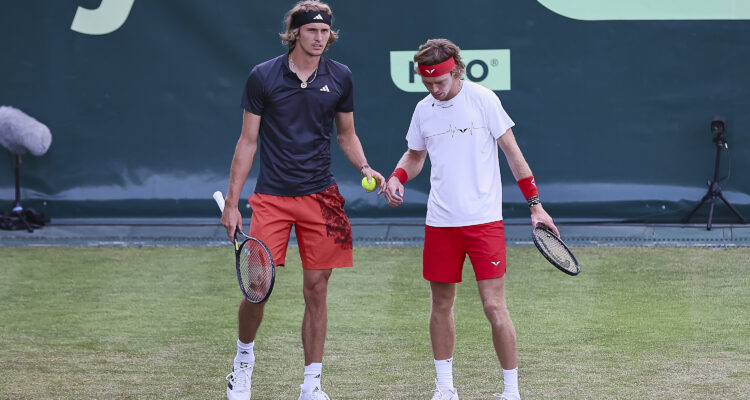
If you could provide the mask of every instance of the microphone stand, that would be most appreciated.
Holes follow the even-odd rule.
[[[21,155],[15,153],[15,169],[14,173],[15,179],[15,201],[12,210],[9,212],[4,212],[0,213],[0,225],[5,229],[15,230],[24,227],[29,232],[33,232],[33,228],[24,214],[24,210],[20,201],[20,173]]]
[[[26,228],[28,232],[33,232],[33,229],[26,219],[23,213],[23,208],[21,204],[20,197],[20,173],[21,155],[16,153],[15,158],[15,169],[14,173],[15,177],[15,202],[12,211],[19,219],[23,223]]]
[[[721,151],[722,147],[728,148],[727,141],[723,133],[716,135],[712,140],[717,146],[716,150],[714,174],[713,180],[708,182],[708,190],[701,200],[687,216],[683,218],[682,223],[688,223],[692,217],[703,204],[710,199],[711,200],[707,225],[707,230],[711,230],[712,226],[712,221],[714,209],[717,199],[721,199],[727,206],[737,217],[742,224],[747,224],[747,221],[736,208],[731,205],[722,194],[718,179]]]

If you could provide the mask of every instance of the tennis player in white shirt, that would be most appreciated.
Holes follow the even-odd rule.
[[[542,207],[532,172],[515,140],[512,129],[514,125],[495,93],[475,83],[461,79],[465,71],[458,46],[446,39],[431,39],[422,45],[413,57],[423,83],[430,93],[416,105],[406,138],[408,148],[388,180],[385,193],[388,204],[395,207],[403,203],[404,183],[420,174],[428,154],[431,162],[430,181],[431,187],[427,207],[423,264],[423,277],[430,282],[432,300],[429,328],[437,377],[433,400],[458,400],[458,393],[453,384],[452,368],[455,339],[453,308],[457,283],[461,281],[463,263],[468,253],[474,270],[484,311],[491,325],[493,344],[503,372],[504,389],[500,399],[519,400],[517,351],[515,330],[507,309],[504,292],[506,265],[505,238],[502,211],[502,190],[498,150],[499,145],[520,188],[529,205],[532,225],[543,224],[559,234],[553,220]]]

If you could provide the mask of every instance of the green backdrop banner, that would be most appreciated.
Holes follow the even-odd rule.
[[[354,73],[357,129],[371,166],[388,175],[407,147],[404,138],[414,106],[426,93],[412,69],[410,54],[428,38],[447,37],[463,48],[467,63],[467,78],[495,90],[517,126],[513,130],[535,174],[546,209],[556,218],[679,221],[707,191],[706,181],[713,177],[715,148],[709,126],[714,115],[726,115],[729,148],[721,151],[720,182],[727,199],[750,217],[750,89],[747,0],[706,13],[695,0],[682,10],[669,0],[655,8],[640,0],[638,9],[623,8],[624,0],[599,8],[590,1],[467,0],[459,3],[438,0],[425,8],[423,3],[384,0],[379,2],[331,1],[340,38],[326,55],[348,65]],[[279,40],[282,18],[293,2],[170,0],[77,0],[71,1],[17,1],[0,3],[0,32],[4,43],[0,64],[0,104],[18,108],[49,126],[54,139],[47,155],[22,157],[21,180],[23,203],[54,217],[217,216],[210,196],[216,189],[226,191],[232,154],[241,126],[240,96],[247,74],[254,65],[285,52]],[[347,162],[334,142],[333,169],[351,216],[376,217],[423,216],[429,185],[427,170],[407,185],[406,206],[394,210],[359,187],[359,172]],[[9,210],[14,200],[13,156],[0,148],[0,210]],[[507,218],[529,214],[503,159],[502,166]],[[723,204],[717,205],[717,221],[734,220]],[[257,169],[246,183],[244,197],[253,192]]]

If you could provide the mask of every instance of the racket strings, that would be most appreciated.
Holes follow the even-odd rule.
[[[562,267],[570,271],[577,271],[577,263],[568,250],[554,234],[541,229],[539,229],[534,231],[539,244],[543,247],[546,254],[555,260]]]
[[[242,252],[240,256],[240,276],[241,284],[247,296],[252,300],[260,301],[264,299],[269,291],[273,280],[272,260],[266,250],[258,243],[252,240],[248,240],[242,248]]]

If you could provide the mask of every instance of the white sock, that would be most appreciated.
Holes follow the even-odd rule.
[[[238,338],[237,345],[237,353],[234,362],[235,365],[239,365],[241,363],[246,363],[253,366],[255,360],[254,351],[254,341],[248,344],[241,342]]]
[[[312,363],[304,367],[304,380],[301,388],[303,392],[308,393],[313,391],[316,386],[320,388],[321,381],[322,363]]]
[[[454,389],[453,383],[452,364],[453,360],[454,359],[450,358],[446,360],[434,360],[436,370],[437,380],[437,384],[438,386],[450,389]]]
[[[503,393],[519,395],[518,382],[518,368],[516,368],[509,370],[502,369],[503,374],[504,384],[504,391]]]

